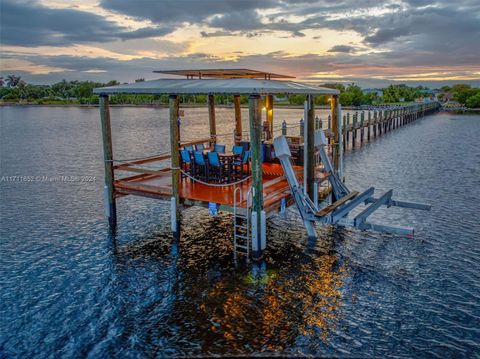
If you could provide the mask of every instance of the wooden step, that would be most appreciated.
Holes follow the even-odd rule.
[[[320,217],[322,217],[332,212],[345,203],[350,200],[356,197],[359,193],[358,191],[352,191],[347,195],[328,206],[323,208],[315,214],[315,216]]]

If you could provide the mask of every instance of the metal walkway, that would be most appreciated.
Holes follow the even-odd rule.
[[[413,236],[415,230],[410,227],[369,223],[366,219],[382,206],[393,206],[424,210],[430,210],[431,206],[426,204],[392,200],[392,189],[378,197],[374,197],[375,188],[371,187],[361,193],[356,191],[350,191],[340,179],[335,171],[325,150],[327,143],[323,129],[318,129],[315,134],[315,144],[319,151],[325,170],[330,173],[329,180],[331,184],[335,202],[323,208],[319,209],[310,199],[298,182],[292,167],[290,150],[285,137],[281,136],[274,139],[274,146],[276,155],[280,160],[296,203],[309,237],[316,237],[315,223],[319,223],[353,227],[363,230],[371,230],[409,236]],[[363,203],[367,206],[358,214],[354,218],[348,217],[350,212]]]

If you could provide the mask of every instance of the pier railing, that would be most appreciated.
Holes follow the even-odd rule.
[[[398,128],[439,110],[441,106],[437,101],[401,106],[391,106],[371,107],[364,110],[356,111],[352,113],[352,111],[346,112],[342,117],[342,128],[341,133],[343,137],[343,149],[354,148],[359,145],[361,146],[365,141],[370,141],[375,138]],[[291,125],[284,121],[280,127],[274,128],[274,137],[280,135],[298,136],[303,138],[304,128],[304,123],[302,118],[298,124]],[[331,115],[324,119],[316,117],[315,122],[315,129],[323,128],[330,145],[332,145],[333,136]]]

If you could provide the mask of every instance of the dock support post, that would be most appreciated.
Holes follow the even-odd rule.
[[[111,229],[115,229],[117,220],[116,215],[116,205],[114,185],[113,156],[111,128],[109,105],[109,96],[101,93],[99,101],[102,136],[104,159],[104,169],[105,173],[104,186],[104,196],[105,214],[107,215],[109,223]]]
[[[339,100],[339,95],[332,95],[331,100],[331,120],[333,136],[332,147],[333,145],[333,151],[332,153],[334,170],[338,172],[341,179],[343,175],[341,168],[342,146],[342,140],[340,135],[341,127],[341,110]]]
[[[352,138],[352,148],[355,148],[356,142],[357,132],[356,134],[357,128],[357,119],[358,113],[357,111],[354,115],[353,113],[353,121]]]
[[[210,146],[213,146],[214,143],[216,143],[216,129],[215,108],[215,100],[214,95],[210,94],[209,94],[207,99],[208,111],[209,119],[210,139]]]
[[[346,146],[347,148],[349,143],[349,139],[350,133],[349,135],[350,129],[349,130],[350,124],[350,113],[347,113],[346,115],[347,119],[346,136]]]
[[[311,200],[315,199],[314,198],[314,192],[315,170],[315,148],[314,139],[315,131],[314,127],[315,123],[315,118],[314,99],[313,95],[308,95],[306,101],[305,115],[306,115],[305,127],[304,144],[304,151],[306,151],[306,163],[304,163],[306,170],[306,191]]]
[[[234,99],[235,117],[235,144],[238,144],[242,139],[242,128],[241,107],[241,102],[240,95],[234,95]]]
[[[371,112],[369,109],[368,114],[368,124],[367,135],[367,139],[370,143],[371,133]]]
[[[261,145],[262,147],[262,123],[261,116],[262,114],[259,94],[251,94],[249,98],[249,117],[250,135],[252,178],[252,255],[253,259],[260,259],[262,255],[262,234],[264,237],[265,228],[262,228],[263,195],[262,172]],[[264,242],[266,244],[266,238]]]
[[[364,141],[364,125],[365,117],[365,113],[363,110],[361,113],[361,119],[360,124],[361,122],[360,139],[362,145]]]
[[[270,140],[273,136],[273,95],[267,95],[266,97],[266,101],[265,105],[266,109],[266,120],[268,124],[269,132],[270,136],[271,137],[266,140]]]
[[[179,146],[179,132],[177,123],[179,111],[179,95],[169,95],[169,108],[170,130],[171,154],[172,182],[171,212],[171,228],[174,238],[180,238],[180,208],[179,210],[180,202],[179,192],[180,178],[180,169]]]

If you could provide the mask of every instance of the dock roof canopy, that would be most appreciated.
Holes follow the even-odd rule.
[[[252,94],[258,94],[263,95],[270,94],[274,95],[279,94],[297,94],[320,95],[338,95],[339,91],[335,89],[325,88],[292,81],[268,80],[263,79],[241,78],[222,78],[220,79],[160,79],[100,88],[96,88],[93,92],[97,94],[171,94],[231,94],[229,95],[241,94],[245,95]]]
[[[196,77],[200,79],[203,78],[236,78],[269,79],[294,78],[294,76],[284,75],[261,71],[248,69],[194,69],[190,70],[164,70],[152,71],[155,73],[160,73],[174,75],[182,75],[192,79]]]

